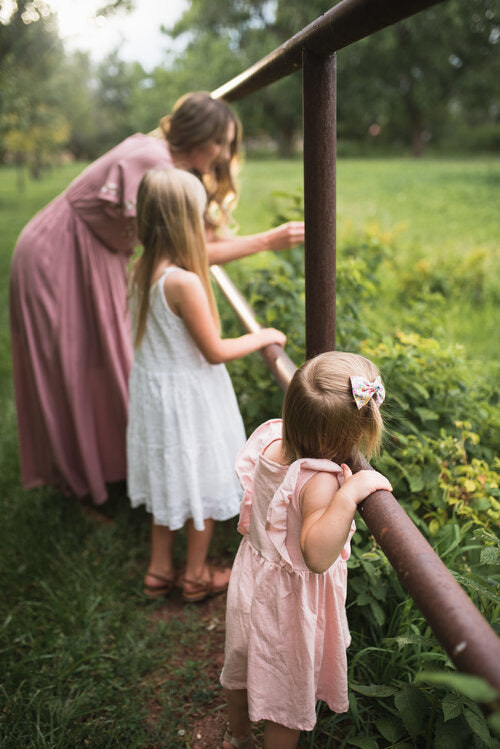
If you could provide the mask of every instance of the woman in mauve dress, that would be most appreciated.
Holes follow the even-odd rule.
[[[126,301],[127,285],[127,263],[138,240],[136,234],[136,191],[143,174],[152,168],[173,166],[195,172],[203,181],[208,193],[207,232],[210,263],[222,263],[264,250],[286,249],[303,241],[303,223],[293,221],[260,234],[244,237],[221,237],[236,190],[232,177],[237,161],[241,130],[237,118],[224,102],[212,99],[207,92],[195,92],[182,97],[153,134],[134,134],[96,160],[57,197],[28,223],[19,237],[12,259],[10,282],[10,315],[13,367],[19,434],[22,482],[26,489],[48,484],[81,498],[90,495],[96,505],[107,500],[107,484],[126,478],[127,385],[133,352]]]

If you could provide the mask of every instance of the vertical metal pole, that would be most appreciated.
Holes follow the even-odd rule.
[[[306,359],[310,358],[322,352],[335,349],[336,296],[336,56],[319,57],[309,50],[303,49],[303,124],[304,150],[304,204],[306,233],[305,238],[305,285]]]

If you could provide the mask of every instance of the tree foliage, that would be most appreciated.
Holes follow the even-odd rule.
[[[117,50],[96,67],[85,53],[66,54],[58,37],[56,18],[42,0],[18,0],[9,19],[0,20],[0,153],[30,164],[35,173],[54,150],[66,147],[78,158],[93,158],[136,130],[151,131],[180,95],[190,90],[214,90],[274,50],[329,9],[330,4],[322,0],[218,0],[192,0],[179,21],[169,30],[164,29],[166,44],[164,63],[148,74],[139,63],[124,62]],[[500,148],[500,97],[496,83],[500,75],[498,0],[448,0],[338,52],[338,129],[340,147],[379,145],[409,149],[417,156],[430,144],[493,150]],[[301,75],[299,71],[235,104],[243,121],[247,139],[272,139],[282,154],[291,154],[302,131]],[[108,0],[97,13],[110,15],[115,9],[133,7],[133,0]]]
[[[495,82],[500,74],[498,3],[494,0],[448,0],[340,51],[338,55],[338,116],[340,137],[352,140],[366,140],[380,134],[383,140],[411,146],[414,155],[420,155],[429,140],[441,141],[455,125],[499,125],[500,99]],[[191,71],[193,82],[199,69],[204,67],[204,78],[215,88],[269,53],[330,8],[330,3],[314,0],[306,4],[298,0],[278,0],[274,5],[266,0],[235,0],[231,1],[193,0],[189,8],[170,33],[175,37],[190,34],[185,56],[177,64],[185,71]],[[280,142],[283,151],[288,151],[301,126],[301,81],[298,73],[259,92],[240,104],[247,132],[270,131]]]
[[[45,6],[24,0],[19,0],[9,23],[0,25],[0,97],[1,131],[4,149],[8,149],[19,163],[29,163],[34,175],[38,176],[44,158],[53,150],[65,142],[68,136],[69,127],[62,108],[58,83],[58,72],[62,66],[63,52],[53,14]]]
[[[496,82],[500,74],[498,3],[491,0],[450,0],[386,29],[339,53],[339,135],[352,139],[367,138],[372,123],[378,126],[374,132],[387,142],[399,141],[405,145],[411,144],[414,155],[420,155],[428,141],[442,142],[456,125],[499,124],[500,98]]]

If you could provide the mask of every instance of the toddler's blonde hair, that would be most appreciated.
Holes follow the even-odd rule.
[[[335,351],[321,354],[308,361],[296,371],[286,392],[283,409],[283,449],[289,462],[302,458],[324,458],[338,463],[355,461],[359,451],[369,457],[378,451],[382,439],[383,423],[379,409],[373,398],[359,410],[353,396],[350,377],[358,375],[372,382],[379,374],[378,369],[371,361],[360,355]]]
[[[156,268],[161,260],[167,259],[175,265],[195,273],[199,276],[208,298],[214,320],[219,324],[218,313],[210,282],[208,260],[203,222],[202,218],[207,199],[205,188],[197,177],[184,170],[171,168],[150,170],[143,177],[139,186],[137,200],[137,215],[138,235],[144,249],[132,272],[131,285],[136,287],[139,297],[138,313],[134,338],[135,347],[139,345],[144,335],[149,304],[149,293]]]

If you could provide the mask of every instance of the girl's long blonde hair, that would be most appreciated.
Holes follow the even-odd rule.
[[[156,269],[161,261],[166,260],[199,276],[208,298],[214,320],[219,326],[219,317],[211,286],[203,220],[207,198],[205,189],[199,179],[186,171],[172,168],[150,170],[143,177],[139,185],[137,201],[137,215],[138,235],[143,247],[143,253],[136,262],[132,271],[130,291],[135,290],[138,295],[138,309],[134,334],[134,346],[139,346],[144,335],[149,305],[149,294]]]
[[[363,451],[368,457],[378,452],[383,434],[383,422],[379,409],[373,398],[360,409],[356,406],[350,380],[350,376],[361,376],[372,382],[379,374],[378,369],[371,361],[360,355],[335,351],[321,354],[311,359],[296,371],[286,392],[283,409],[283,449],[289,462],[302,458],[325,458],[338,463],[355,461],[358,454]]]
[[[230,146],[230,159],[214,165],[210,174],[202,175],[208,195],[208,211],[205,219],[213,226],[230,223],[231,217],[230,213],[237,200],[237,189],[235,181],[242,130],[241,124],[237,116],[224,101],[212,98],[209,92],[198,91],[186,94],[175,103],[171,113],[160,120],[160,128],[169,145],[172,154],[187,152],[210,141],[225,140],[229,124],[233,123],[235,127],[235,136]]]

